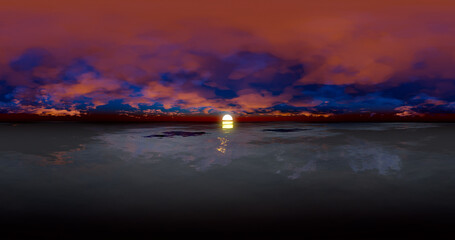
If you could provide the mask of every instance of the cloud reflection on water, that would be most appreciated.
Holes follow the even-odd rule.
[[[246,128],[241,128],[231,132],[226,132],[219,129],[206,129],[207,134],[188,137],[160,138],[143,138],[144,134],[139,129],[127,130],[110,134],[104,134],[98,138],[104,142],[104,147],[121,151],[126,155],[125,159],[140,162],[175,161],[181,161],[197,171],[206,171],[214,167],[227,166],[234,161],[254,162],[261,161],[263,165],[273,167],[267,170],[278,174],[284,174],[291,179],[298,179],[303,173],[329,170],[333,165],[342,166],[347,166],[353,171],[357,173],[368,170],[377,171],[378,174],[385,175],[400,171],[401,161],[400,157],[386,148],[381,143],[368,141],[358,138],[347,138],[343,135],[335,134],[325,127],[312,128],[307,131],[262,131],[260,127],[250,126]],[[179,131],[191,131],[191,127],[187,128]],[[152,131],[157,132],[163,129],[155,129]],[[326,144],[326,140],[332,143]],[[143,131],[150,131],[148,128]]]
[[[401,167],[401,160],[399,156],[388,150],[387,150],[381,145],[366,141],[362,141],[358,139],[352,139],[353,145],[346,145],[341,148],[346,157],[350,159],[349,164],[351,168],[354,172],[360,172],[368,170],[377,170],[379,174],[384,175],[389,174],[394,171],[400,171]]]
[[[147,126],[143,128],[139,126],[108,127],[93,132],[91,127],[75,125],[69,134],[62,133],[62,128],[49,132],[38,126],[38,130],[28,126],[3,129],[11,136],[8,141],[4,139],[4,143],[0,150],[0,157],[4,159],[18,159],[39,165],[92,164],[104,165],[114,162],[123,162],[129,164],[179,163],[200,172],[208,171],[215,168],[228,167],[233,169],[253,167],[260,167],[266,172],[282,175],[292,179],[297,179],[307,174],[331,174],[330,171],[349,171],[359,174],[366,172],[382,175],[391,175],[402,171],[402,160],[410,156],[428,141],[438,141],[426,131],[435,131],[436,124],[393,124],[359,124],[353,125],[331,124],[309,124],[298,127],[293,124],[270,125],[264,124],[244,124],[228,131],[223,130],[212,125]],[[296,129],[305,129],[305,131],[293,131]],[[31,144],[24,146],[23,141]],[[269,128],[272,131],[262,131]],[[166,133],[164,137],[158,137]]]

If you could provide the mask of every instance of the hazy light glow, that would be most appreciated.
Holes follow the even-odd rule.
[[[231,115],[227,114],[223,116],[222,121],[222,128],[225,129],[232,129],[233,127],[233,117]]]

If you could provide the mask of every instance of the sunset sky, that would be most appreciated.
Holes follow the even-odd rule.
[[[238,115],[333,115],[351,113],[392,113],[398,116],[421,116],[434,113],[455,113],[455,0],[413,0],[375,1],[343,0],[293,1],[241,0],[211,1],[199,0],[183,1],[169,0],[165,1],[133,0],[128,1],[100,0],[95,1],[1,0],[0,5],[0,113],[30,113],[44,115],[79,115],[89,113],[99,113],[159,115],[214,115],[228,112]]]

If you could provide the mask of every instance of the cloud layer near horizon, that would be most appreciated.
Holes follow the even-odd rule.
[[[242,114],[331,114],[357,112],[395,112],[402,116],[426,113],[455,112],[455,1],[310,1],[226,1],[137,1],[2,1],[0,12],[0,112],[7,113],[19,112],[61,115],[75,115],[86,112],[113,112],[155,114],[211,114],[226,111]]]

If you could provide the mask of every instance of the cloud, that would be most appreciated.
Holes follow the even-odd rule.
[[[371,1],[367,4],[351,1],[336,2],[332,1],[308,2],[285,0],[286,4],[269,1],[234,1],[230,4],[199,0],[198,3],[176,2],[157,3],[140,1],[130,4],[100,1],[96,3],[83,1],[55,3],[50,6],[48,2],[27,4],[1,3],[0,22],[0,47],[5,50],[0,57],[0,112],[22,112],[60,114],[77,112],[81,114],[93,111],[104,112],[210,114],[227,111],[239,114],[267,113],[272,114],[330,114],[360,112],[432,113],[437,112],[452,112],[455,99],[455,46],[455,20],[452,16],[455,9],[454,1],[402,1],[392,4],[381,1]]]

